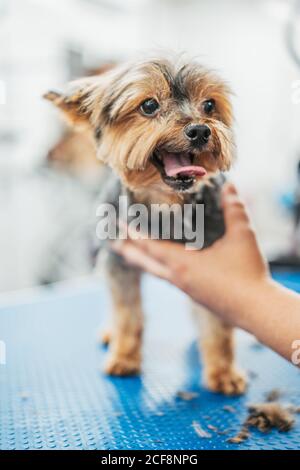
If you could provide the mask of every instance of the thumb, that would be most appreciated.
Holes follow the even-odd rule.
[[[249,226],[250,222],[245,207],[238,194],[236,187],[231,183],[226,183],[223,188],[222,193],[222,205],[224,212],[225,226],[227,235],[238,230],[243,226]]]

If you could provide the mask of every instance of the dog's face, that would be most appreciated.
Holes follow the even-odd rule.
[[[219,171],[229,170],[234,152],[234,143],[232,129],[232,114],[228,88],[221,79],[195,62],[178,65],[162,59],[129,64],[117,67],[99,76],[87,78],[74,83],[69,93],[63,95],[51,92],[45,96],[66,112],[74,122],[92,126],[96,141],[98,157],[117,172],[125,185],[134,191],[155,186],[170,192],[193,191],[197,185]]]

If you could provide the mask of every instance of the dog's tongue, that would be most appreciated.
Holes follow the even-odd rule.
[[[165,169],[167,176],[172,177],[179,175],[194,175],[203,176],[206,174],[206,170],[203,167],[195,165],[191,165],[191,158],[189,155],[182,153],[175,154],[169,153],[164,153],[162,156]]]

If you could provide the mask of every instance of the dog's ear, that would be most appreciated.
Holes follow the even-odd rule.
[[[88,125],[92,111],[91,106],[90,98],[97,86],[98,77],[90,77],[78,80],[69,84],[65,92],[49,91],[43,97],[56,105],[64,114],[71,123],[75,125]]]
[[[91,125],[95,128],[101,124],[102,112],[105,107],[107,93],[111,98],[111,89],[115,79],[120,77],[123,69],[111,66],[104,71],[98,72],[98,75],[90,76],[69,83],[64,92],[50,91],[44,95],[44,98],[55,104],[64,114],[69,121],[76,126],[87,126]]]

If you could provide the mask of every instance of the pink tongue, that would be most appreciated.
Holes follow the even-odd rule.
[[[203,176],[206,174],[206,170],[203,167],[194,165],[190,165],[191,161],[190,157],[184,154],[173,154],[169,153],[163,155],[163,160],[167,176],[173,177],[180,174],[183,175],[196,175]]]

